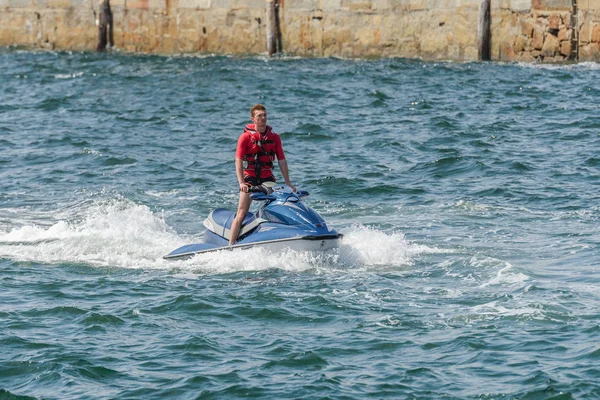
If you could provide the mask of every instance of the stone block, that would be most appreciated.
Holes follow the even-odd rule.
[[[476,25],[468,26],[460,23],[456,23],[451,26],[452,33],[453,31],[454,41],[462,45],[466,45],[470,44],[475,45],[478,43],[478,28]]]
[[[559,29],[560,23],[560,16],[557,14],[551,14],[548,19],[548,28],[552,30],[556,30]]]
[[[532,40],[532,47],[537,50],[541,50],[543,46],[544,40],[544,32],[543,27],[537,26],[535,26],[534,29]]]
[[[348,5],[348,9],[351,11],[371,10],[371,2],[369,1],[359,1],[357,2],[353,2]]]
[[[554,57],[559,51],[560,47],[560,43],[557,38],[557,37],[547,32],[544,42],[541,53],[543,57]]]
[[[532,6],[532,0],[512,0],[509,7],[511,11],[516,12],[527,12],[531,10]]]
[[[478,47],[476,46],[468,46],[464,48],[463,49],[463,60],[468,61],[474,61],[478,60],[479,55],[478,52]]]
[[[431,31],[421,37],[420,43],[420,47],[426,56],[431,57],[437,54],[444,52],[448,45],[447,38],[444,36],[437,34],[437,32]]]
[[[389,16],[394,14],[388,14],[393,8],[393,4],[391,0],[371,0],[371,8],[375,11],[377,11],[377,15],[384,16],[382,15]]]
[[[167,7],[166,0],[148,0],[148,7],[151,9],[164,9]]]
[[[595,11],[600,10],[600,0],[580,0],[579,2],[579,6],[580,10],[582,10]]]
[[[504,61],[513,61],[515,60],[517,55],[516,54],[512,46],[508,42],[504,42],[501,46],[501,60]]]
[[[540,10],[572,10],[572,0],[533,0],[532,3],[533,8]]]
[[[131,1],[127,1],[126,6],[129,9],[148,9],[148,4],[149,0],[133,0]]]
[[[336,12],[340,10],[342,2],[341,0],[321,0],[321,9],[324,11],[336,11]],[[287,8],[287,2],[285,7]]]
[[[256,9],[265,10],[267,6],[267,1],[265,0],[248,0],[248,8],[251,9]]]
[[[342,0],[341,3],[341,9],[346,10],[356,10],[365,9],[365,3],[369,3],[369,10],[370,8],[370,0]],[[296,1],[309,1],[307,0],[293,0]]]
[[[561,41],[570,41],[572,37],[572,30],[570,29],[564,28],[560,30],[558,34],[558,40]]]
[[[592,30],[591,38],[591,42],[594,43],[600,43],[600,25],[595,25]]]
[[[383,10],[388,10],[392,8],[392,4],[390,0],[372,0],[372,4],[371,6],[373,10],[378,10],[376,11]]]
[[[518,35],[515,39],[514,43],[513,48],[516,53],[520,53],[524,51],[526,47],[527,43],[527,39],[526,37],[522,35]]]
[[[585,43],[590,43],[591,39],[591,34],[592,30],[591,23],[588,22],[583,24],[579,32],[579,38],[580,42]]]
[[[571,53],[572,48],[571,43],[570,41],[562,41],[560,45],[560,54],[561,54],[568,57]]]
[[[451,9],[455,9],[460,5],[460,1],[456,0],[425,0],[425,8],[429,10],[438,10]]]
[[[34,6],[34,0],[6,0],[6,7],[15,8],[29,8]]]
[[[179,0],[178,7],[178,8],[187,9],[209,9],[211,6],[211,0]]]
[[[600,45],[596,43],[593,43],[589,45],[592,56],[592,59],[597,62],[600,61]]]
[[[427,0],[394,0],[395,5],[396,3],[396,8],[399,8],[405,10],[417,11],[420,10],[427,10],[426,1]]]
[[[534,27],[532,23],[528,20],[523,18],[520,22],[521,28],[521,33],[525,36],[529,38],[533,38]]]
[[[518,61],[523,62],[532,63],[536,61],[536,60],[530,52],[524,51],[526,52],[521,53],[517,58]]]
[[[287,10],[309,10],[318,9],[318,1],[314,0],[285,0],[284,8]],[[265,5],[267,1],[265,0]]]
[[[460,59],[460,46],[457,44],[453,45],[449,45],[447,51],[447,57],[452,60],[456,60]]]
[[[564,57],[560,55],[558,55],[554,56],[544,57],[543,62],[546,63],[560,63],[564,61]]]
[[[81,5],[81,1],[74,0],[45,0],[46,5],[51,8],[57,8],[64,9],[72,7],[79,5]],[[39,0],[37,0],[36,4],[39,8]]]
[[[231,9],[231,0],[212,0],[212,8],[215,9]]]

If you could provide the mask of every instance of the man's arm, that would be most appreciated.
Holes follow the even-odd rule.
[[[291,187],[294,192],[296,191],[295,185],[294,187],[290,181],[288,167],[286,159],[281,159],[283,160],[278,160],[278,162],[279,168],[282,174],[287,185]]]
[[[243,160],[238,158],[236,158],[235,163],[237,180],[238,180],[240,191],[246,192],[248,191],[248,187],[247,186],[244,182],[243,167]]]

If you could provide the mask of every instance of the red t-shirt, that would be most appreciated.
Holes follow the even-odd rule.
[[[246,155],[255,154],[260,151],[264,151],[265,147],[264,143],[262,148],[253,140],[272,141],[275,143],[267,145],[275,152],[277,160],[284,160],[285,158],[281,140],[279,135],[273,132],[270,126],[267,126],[266,135],[262,135],[255,130],[255,124],[247,124],[245,130],[239,137],[236,150],[236,159],[244,159]],[[261,171],[260,178],[266,178],[272,176],[272,167],[262,166]],[[244,169],[244,174],[250,176],[257,177],[253,167],[249,165],[249,167]]]

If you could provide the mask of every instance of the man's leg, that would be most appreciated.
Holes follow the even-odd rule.
[[[233,245],[237,240],[241,225],[250,207],[251,202],[250,193],[240,192],[239,203],[237,213],[230,230],[231,234],[229,242],[229,245]]]

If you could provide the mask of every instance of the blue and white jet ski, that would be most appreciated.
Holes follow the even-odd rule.
[[[252,200],[264,202],[255,213],[249,212],[243,222],[236,244],[229,246],[230,229],[235,216],[235,212],[222,208],[218,208],[211,212],[204,222],[206,229],[202,242],[183,246],[163,257],[167,259],[185,259],[201,253],[221,250],[244,249],[257,246],[276,252],[286,248],[297,251],[323,251],[338,247],[340,239],[344,236],[333,229],[329,228],[321,216],[302,201],[303,197],[308,196],[308,192],[301,190],[294,192],[286,185],[276,186],[271,182],[266,182],[262,185],[250,187],[251,196]]]

